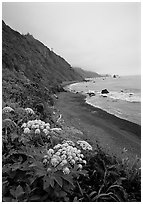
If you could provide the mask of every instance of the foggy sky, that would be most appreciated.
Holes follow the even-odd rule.
[[[76,66],[103,74],[107,73],[112,74],[127,75],[140,74],[141,70],[141,35],[140,2],[132,3],[131,2],[125,3],[99,3],[95,2],[89,3],[75,3],[77,2],[53,3],[48,2],[46,3],[10,3],[4,2],[2,5],[2,17],[6,24],[23,34],[30,33],[37,39],[43,42],[48,47],[54,49],[54,52],[66,59],[72,66]]]

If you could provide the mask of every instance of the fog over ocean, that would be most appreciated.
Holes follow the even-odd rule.
[[[125,119],[138,124],[141,124],[141,76],[137,75],[139,76],[121,76],[116,78],[110,77],[108,77],[94,78],[87,82],[76,83],[69,86],[70,91],[80,92],[87,95],[86,102],[91,105],[102,109],[121,118]],[[101,93],[102,89],[106,89],[110,92],[104,96]],[[89,92],[94,92],[95,96],[90,97],[87,93]]]

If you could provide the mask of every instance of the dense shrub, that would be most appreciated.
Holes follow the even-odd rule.
[[[126,202],[131,201],[129,202],[141,201],[141,174],[138,164],[139,166],[140,159],[137,158],[132,166],[127,159],[120,160],[113,156],[106,154],[98,145],[96,151],[96,152],[89,156],[88,155],[87,164],[84,169],[88,171],[88,176],[82,176],[78,179],[76,188],[73,194],[74,201],[91,202]]]
[[[37,118],[36,112],[29,108],[18,108],[14,109],[10,107],[4,107],[3,110],[3,186],[3,202],[12,202],[23,201],[28,202],[37,201],[41,202],[44,201],[49,202],[54,201],[101,202],[99,201],[106,202],[110,201],[114,202],[137,201],[139,202],[141,198],[140,171],[137,161],[131,166],[127,159],[120,160],[113,156],[107,154],[98,146],[93,150],[91,146],[87,142],[79,140],[75,141],[67,140],[63,134],[65,131],[60,128],[52,127],[52,123],[45,122]],[[17,116],[18,120],[15,120],[15,113]]]

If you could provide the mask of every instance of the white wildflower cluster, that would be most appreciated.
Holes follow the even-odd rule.
[[[64,140],[63,143],[66,143],[72,146],[75,146],[75,143],[73,141],[69,140]]]
[[[84,155],[80,152],[82,151],[78,149],[75,147],[71,145],[74,144],[72,141],[66,141],[62,144],[58,144],[51,149],[47,150],[47,155],[44,156],[43,164],[49,164],[54,167],[60,166],[64,174],[69,174],[76,163],[78,165],[78,169],[81,170],[83,164],[86,164],[86,160],[82,159],[84,158]],[[46,170],[49,171],[49,168]]]
[[[25,108],[26,113],[29,114],[34,115],[35,114],[33,110],[30,108]]]
[[[53,132],[59,133],[63,130],[60,128],[51,128],[52,133]]]
[[[46,134],[44,135],[48,135],[50,128],[50,124],[48,123],[43,122],[45,121],[37,120],[31,120],[26,123],[22,123],[24,124],[20,127],[23,128],[24,128],[24,133],[26,134],[35,132],[33,133],[37,134],[40,134],[42,132]]]
[[[2,110],[2,113],[8,113],[14,111],[14,109],[11,109],[13,108],[6,106],[8,107],[4,107]]]
[[[84,150],[92,150],[92,147],[88,142],[79,140],[78,139],[77,144]]]

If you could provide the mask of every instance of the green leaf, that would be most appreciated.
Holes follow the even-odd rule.
[[[21,164],[20,166],[21,162],[19,162],[12,165],[12,171],[16,171],[18,169],[20,169]]]
[[[85,170],[81,170],[80,172],[79,170],[79,174],[84,175],[84,176],[88,174],[86,173],[89,172]]]
[[[106,197],[111,197],[109,196],[114,194],[110,192],[111,193],[103,193],[98,195],[93,198],[93,201],[97,201],[99,198]]]
[[[46,202],[49,196],[50,195],[46,192],[44,196],[43,194],[41,198],[40,197],[40,202]]]
[[[63,184],[63,181],[61,177],[59,176],[61,175],[57,175],[55,172],[54,179],[58,184],[61,188]]]
[[[33,163],[28,166],[30,167],[36,167],[38,166],[34,163]]]
[[[111,190],[109,189],[117,188],[123,191],[124,193],[124,188],[122,186],[118,185],[111,185],[108,189],[107,191]]]
[[[23,162],[20,167],[20,170],[23,171],[27,171],[27,174],[29,169],[30,171],[28,159],[27,161]]]
[[[22,187],[19,185],[16,189],[15,194],[16,198],[18,198],[22,196],[25,192],[24,192]]]
[[[31,196],[29,200],[32,201],[39,201],[41,197],[37,195],[33,195],[35,196]]]
[[[63,191],[60,191],[59,193],[59,197],[66,197],[67,195],[67,193]]]
[[[65,202],[69,202],[69,198],[67,197],[65,197],[64,200]]]
[[[14,197],[16,197],[15,192],[15,190],[14,189],[10,189],[10,194]]]
[[[19,137],[16,133],[12,133],[14,134],[11,134],[11,137],[12,143],[16,138],[20,138]]]
[[[114,165],[110,165],[110,166],[107,165],[108,170],[115,169],[116,167],[115,163]]]
[[[11,170],[12,165],[11,164],[7,164],[3,166],[2,169],[3,173],[8,173],[9,174]]]
[[[83,197],[83,191],[81,187],[80,186],[79,182],[77,180],[77,184],[80,192]]]
[[[50,179],[50,184],[53,189],[54,186],[54,179],[53,175]]]
[[[48,187],[49,189],[50,184],[50,180],[48,176],[44,176],[43,179],[43,189],[46,190],[47,190]]]
[[[60,169],[61,171],[63,167],[60,165],[59,165],[55,168],[60,171]]]
[[[9,151],[9,155],[7,156],[10,156],[14,154],[18,154],[19,152],[16,150],[13,149]]]
[[[73,202],[78,202],[78,198],[76,197],[75,196]]]
[[[94,192],[91,192],[89,196],[90,198],[94,195],[97,195],[97,191],[92,191]]]
[[[17,124],[15,122],[8,118],[7,118],[3,120],[2,123],[2,127],[4,128],[8,128],[9,126],[10,129],[18,127],[17,126]]]
[[[30,186],[31,185],[32,185],[36,179],[34,175],[33,177],[29,177]]]
[[[26,183],[26,187],[25,190],[27,194],[30,194],[31,193],[31,189],[29,185]]]
[[[8,192],[9,182],[7,181],[3,181],[2,184],[2,192],[3,196]]]
[[[119,175],[119,173],[114,170],[110,170],[109,172],[108,170],[108,174],[111,174],[112,177],[118,177]]]
[[[3,197],[3,202],[11,202],[12,201],[12,197]]]
[[[46,175],[47,171],[46,173],[45,169],[40,169],[40,168],[36,170],[36,175],[39,177]]]
[[[112,198],[117,202],[124,202],[124,201],[119,195],[115,194],[109,196]]]
[[[73,180],[71,175],[63,175],[63,177],[62,175],[63,179],[67,181],[74,186],[73,184]]]

